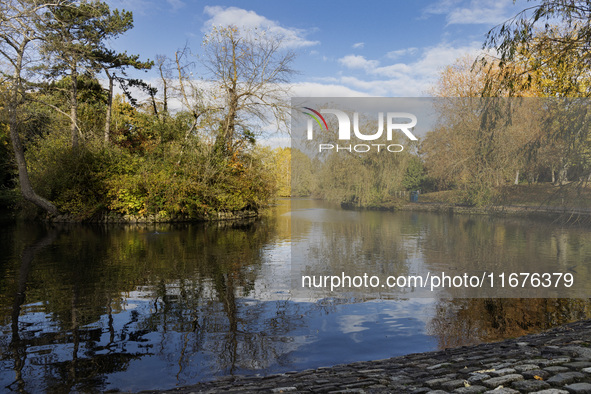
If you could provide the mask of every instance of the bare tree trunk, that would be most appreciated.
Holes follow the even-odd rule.
[[[113,92],[113,76],[109,73],[107,69],[104,70],[109,80],[109,89],[107,103],[107,109],[105,122],[104,133],[104,143],[106,147],[109,143],[110,135],[110,127],[112,110]]]
[[[17,58],[15,63],[15,67],[8,106],[10,135],[16,162],[18,170],[21,192],[24,198],[52,215],[57,215],[59,210],[51,203],[35,193],[29,179],[25,156],[23,146],[18,131],[17,108],[19,104],[19,91],[21,87],[21,73],[23,56],[27,41],[23,41],[19,48]]]
[[[520,184],[519,183],[519,170],[516,170],[516,175],[514,183],[516,185]]]
[[[153,109],[154,115],[157,118],[159,118],[159,116],[156,102],[154,90],[150,89],[150,95]]]
[[[232,39],[232,58],[230,78],[230,85],[227,89],[228,97],[227,106],[228,112],[224,120],[222,129],[216,140],[216,144],[224,155],[231,154],[231,149],[235,134],[236,123],[236,119],[239,103],[238,90],[238,69],[236,48],[238,43]]]
[[[71,123],[70,130],[71,128],[72,146],[74,149],[78,149],[79,143],[77,121],[77,109],[78,105],[77,96],[77,68],[74,64],[71,69],[71,80],[70,103],[70,111]]]
[[[558,173],[555,184],[558,185],[565,185],[568,181],[568,173],[567,175],[568,169],[568,164],[566,163],[566,159],[563,158],[561,167],[558,171]]]
[[[157,59],[159,71],[163,86],[163,109],[164,121],[168,113],[168,86],[166,77],[164,73],[165,56],[158,56]],[[177,66],[179,61],[177,55]]]
[[[238,103],[238,99],[233,88],[230,91],[230,99],[227,117],[225,123],[225,127],[223,141],[227,149],[228,145],[232,144],[234,137],[236,124],[236,118]]]

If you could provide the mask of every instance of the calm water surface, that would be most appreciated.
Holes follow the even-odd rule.
[[[549,222],[431,214],[344,211],[324,202],[285,200],[256,222],[228,225],[72,226],[52,227],[37,224],[2,222],[0,234],[0,390],[33,392],[167,389],[230,374],[264,374],[375,359],[511,337],[591,315],[589,299],[454,299],[437,295],[432,298],[415,298],[392,293],[333,294],[321,291],[292,291],[292,247],[306,268],[347,269],[371,272],[412,272],[418,267],[440,268],[456,265],[461,261],[491,262],[530,259],[540,264],[554,264],[586,277],[591,259],[591,230],[583,228],[564,228]],[[339,266],[354,255],[355,267]]]

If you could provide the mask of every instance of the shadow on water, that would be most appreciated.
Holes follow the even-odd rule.
[[[70,226],[52,227],[28,223],[6,224],[0,234],[0,326],[0,388],[18,392],[166,389],[229,374],[263,374],[387,357],[514,336],[541,329],[589,315],[589,301],[569,299],[407,299],[381,300],[374,296],[361,299],[325,297],[294,299],[289,292],[290,239],[304,240],[314,226],[292,226],[289,204],[284,203],[256,222],[220,225]],[[372,214],[352,232],[331,222],[325,229],[330,232],[343,231],[348,237],[359,236],[364,258],[375,265],[373,250],[405,256],[404,247],[416,247],[417,243],[399,242],[395,248],[384,239],[368,237],[386,227],[386,220]],[[440,231],[446,219],[410,217],[395,224],[400,230],[386,228],[385,235],[389,240],[410,232],[414,238],[426,236],[425,225],[434,237],[448,235],[454,231]],[[425,260],[433,259],[433,249],[448,250],[447,240],[420,238]],[[574,234],[562,244],[573,254]],[[309,211],[316,221],[322,211]],[[456,243],[473,242],[463,239],[460,231]]]

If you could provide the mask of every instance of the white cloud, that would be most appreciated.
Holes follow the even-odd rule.
[[[510,10],[514,5],[513,0],[472,0],[468,1],[456,0],[441,0],[432,4],[424,10],[424,15],[434,14],[435,15],[446,15],[446,20],[448,25],[457,24],[482,24],[495,25],[501,23],[511,17],[513,13],[517,12],[517,9]]]
[[[296,48],[318,45],[320,41],[310,41],[305,38],[306,32],[300,29],[283,27],[276,22],[269,19],[255,12],[236,7],[206,6],[203,12],[211,18],[204,23],[204,31],[208,31],[214,26],[223,26],[234,25],[240,27],[253,29],[256,28],[265,29],[274,34],[281,36],[285,47]]]
[[[352,45],[353,50],[354,49],[360,49],[364,47],[364,42],[359,42]]]
[[[378,66],[379,62],[375,60],[368,60],[364,57],[359,55],[348,55],[341,58],[337,61],[348,68],[353,69],[364,69],[369,70],[374,68]]]
[[[429,82],[421,79],[406,78],[376,79],[368,81],[359,79],[355,77],[343,77],[341,80],[343,84],[350,86],[354,89],[365,92],[365,95],[380,97],[413,97],[422,96],[429,87]]]
[[[294,83],[291,89],[292,96],[299,97],[368,97],[372,95],[369,93],[347,87],[339,83],[327,83],[329,84],[310,82]]]
[[[447,16],[447,20],[448,24],[486,24],[495,25],[501,23],[509,18],[507,14],[507,10],[512,3],[512,1],[500,1],[496,0],[488,4],[483,5],[478,2],[472,1],[470,5],[467,7],[458,8],[451,11]]]
[[[390,65],[373,69],[369,71],[372,74],[385,77],[396,78],[401,78],[405,76],[414,72],[412,65],[404,63],[398,63]]]
[[[349,55],[338,60],[342,65],[350,69],[362,69],[365,73],[365,77],[344,75],[333,77],[332,86],[342,85],[356,92],[361,92],[373,96],[402,96],[411,97],[424,95],[436,81],[441,70],[445,67],[453,63],[456,59],[468,54],[475,57],[480,51],[480,42],[474,42],[468,45],[456,46],[446,43],[422,49],[412,48],[394,52],[399,56],[405,53],[420,53],[417,60],[406,62],[399,61],[381,66],[378,60],[367,59],[361,56]],[[386,57],[392,58],[394,54],[388,53]]]
[[[451,64],[457,59],[467,54],[475,56],[480,52],[481,43],[474,41],[471,45],[465,46],[454,47],[448,44],[443,43],[433,47],[426,48],[423,52],[421,56],[417,61],[410,63],[398,63],[387,66],[374,68],[370,72],[376,75],[390,77],[394,78],[398,77],[413,76],[422,76],[427,77],[431,75],[435,75],[444,67]]]
[[[167,0],[167,2],[171,5],[172,9],[172,11],[176,11],[184,7],[185,7],[185,3],[181,0]]]
[[[405,56],[410,55],[410,56],[414,55],[418,52],[418,48],[414,47],[409,47],[411,48],[407,48],[399,50],[392,51],[387,53],[386,56],[387,57],[391,59],[396,59]]]

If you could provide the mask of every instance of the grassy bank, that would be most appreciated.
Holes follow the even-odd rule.
[[[560,186],[555,186],[549,183],[542,183],[540,184],[506,186],[495,190],[495,196],[491,205],[512,206],[543,207],[558,207],[591,209],[591,187],[578,183],[572,183]],[[418,202],[447,204],[456,205],[462,205],[461,201],[461,191],[457,190],[450,190],[421,194]]]
[[[541,215],[567,222],[588,222],[591,218],[591,191],[589,187],[574,183],[562,186],[556,186],[549,184],[523,185],[514,185],[498,189],[494,203],[486,206],[469,206],[461,203],[461,193],[457,191],[443,191],[421,194],[418,203],[412,203],[408,202],[400,207],[399,210],[437,212],[484,215],[491,214],[505,216],[537,216]]]

